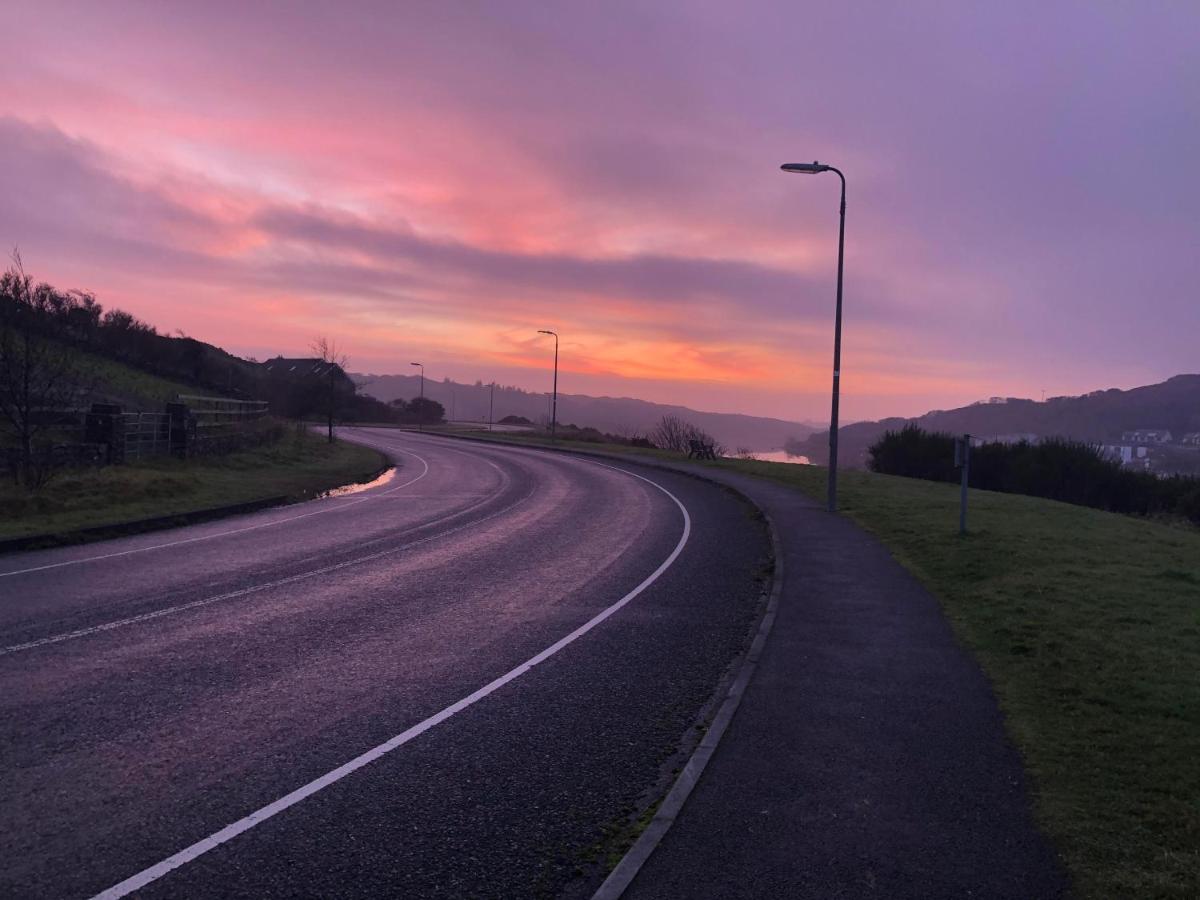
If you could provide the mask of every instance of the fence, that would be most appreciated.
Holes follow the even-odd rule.
[[[187,442],[183,431],[185,427],[181,421],[173,430],[173,426],[178,420],[169,413],[133,413],[120,415],[120,429],[123,460],[136,461],[149,457],[170,454],[175,444]],[[178,436],[173,432],[178,429]]]
[[[185,447],[179,455],[210,455],[227,453],[262,441],[263,433],[248,426],[267,415],[268,405],[266,401],[254,400],[238,400],[187,395],[179,395],[177,403],[168,404],[168,412],[177,416],[186,426]]]
[[[119,405],[95,403],[90,410],[53,410],[54,431],[35,448],[30,463],[57,468],[63,466],[96,465],[139,461],[158,456],[172,455],[180,457],[226,453],[246,448],[276,436],[276,429],[251,426],[268,414],[268,402],[181,395],[178,402],[167,403],[165,412],[124,412]],[[16,472],[21,464],[22,453],[16,448],[0,448],[0,476]]]
[[[195,418],[198,428],[203,428],[237,424],[266,416],[268,409],[268,401],[256,400],[240,400],[189,395],[177,395],[177,401],[186,407],[191,416]]]

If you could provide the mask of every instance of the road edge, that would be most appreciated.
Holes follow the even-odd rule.
[[[683,809],[734,717],[753,677],[776,618],[784,580],[783,548],[778,529],[766,509],[738,487],[691,468],[633,454],[629,456],[575,448],[517,444],[513,442],[441,433],[432,436],[506,447],[547,451],[623,463],[690,476],[735,493],[762,515],[769,531],[773,561],[773,581],[767,604],[749,649],[739,664],[737,671],[712,721],[647,826],[593,894],[590,900],[618,900],[631,885],[666,835]]]
[[[764,613],[752,642],[714,718],[648,825],[592,896],[592,900],[618,900],[630,886],[670,829],[691,795],[738,709],[748,686],[755,672],[774,623],[782,590],[784,571],[781,541],[773,520],[760,506],[740,491],[733,489],[762,514],[770,532],[774,566],[773,584]],[[714,479],[703,479],[725,487]]]

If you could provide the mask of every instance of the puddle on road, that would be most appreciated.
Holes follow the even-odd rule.
[[[394,478],[397,471],[396,467],[391,467],[374,480],[364,483],[356,483],[334,488],[316,495],[315,499],[334,498],[355,494],[388,484]]]

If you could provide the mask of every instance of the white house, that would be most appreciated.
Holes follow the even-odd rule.
[[[1154,444],[1171,443],[1172,435],[1170,431],[1163,429],[1139,429],[1137,430],[1124,432],[1122,436],[1122,442],[1142,444]]]

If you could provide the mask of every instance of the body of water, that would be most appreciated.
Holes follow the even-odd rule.
[[[799,455],[792,455],[783,450],[771,450],[773,451],[757,452],[753,454],[755,458],[762,461],[778,462],[807,465],[811,463],[807,456]]]

